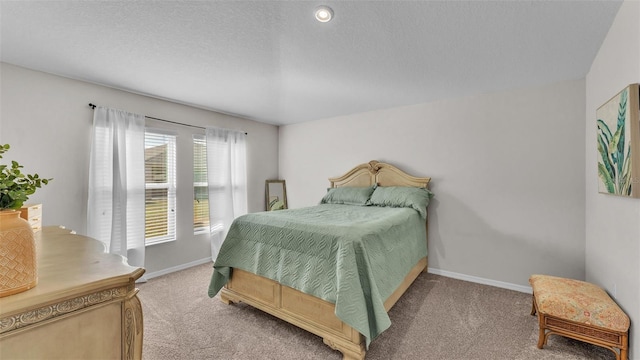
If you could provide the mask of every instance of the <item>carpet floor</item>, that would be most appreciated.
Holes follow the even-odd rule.
[[[567,360],[588,359],[607,360],[616,358],[610,350],[558,336],[550,336],[544,349],[537,349],[538,329],[537,317],[530,315],[531,295],[509,290],[423,273],[417,279],[389,313],[392,326],[372,342],[366,356],[367,360],[419,359],[426,360],[504,360],[558,359]],[[149,280],[146,284],[139,285],[144,321],[143,360],[246,359],[270,359],[289,360],[316,359],[339,360],[343,355],[325,345],[321,338],[244,304],[224,305],[218,297],[208,298],[207,291],[213,265],[205,264]]]

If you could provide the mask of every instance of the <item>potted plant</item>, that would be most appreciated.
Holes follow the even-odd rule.
[[[6,296],[25,291],[37,285],[36,245],[33,230],[28,222],[20,217],[20,209],[29,196],[35,193],[36,189],[48,184],[51,179],[40,178],[38,174],[23,174],[21,165],[15,161],[11,161],[11,165],[0,164],[0,297]],[[10,149],[10,144],[0,145],[0,157]]]

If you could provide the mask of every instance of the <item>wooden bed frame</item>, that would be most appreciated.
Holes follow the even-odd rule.
[[[324,343],[333,349],[342,352],[344,360],[362,360],[365,356],[365,339],[360,333],[343,322],[336,316],[334,304],[283,285],[275,281],[238,269],[233,269],[232,278],[220,293],[221,300],[225,303],[243,302],[317,335],[323,338]],[[409,186],[427,188],[430,180],[428,177],[415,177],[405,173],[394,166],[376,161],[372,161],[355,167],[342,176],[329,179],[332,188],[345,186],[360,187],[376,185],[383,186]],[[427,257],[424,257],[410,270],[401,284],[385,301],[385,309],[389,311],[420,273],[427,270]]]

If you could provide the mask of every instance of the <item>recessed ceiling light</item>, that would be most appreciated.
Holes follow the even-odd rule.
[[[333,11],[330,7],[326,6],[320,6],[315,9],[314,15],[315,13],[315,18],[320,22],[328,22],[332,19],[333,15]]]

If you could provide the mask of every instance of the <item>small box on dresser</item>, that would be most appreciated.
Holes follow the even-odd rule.
[[[42,227],[42,204],[31,204],[29,205],[25,205],[20,209],[22,218],[28,221],[32,228],[34,233],[40,231]]]

